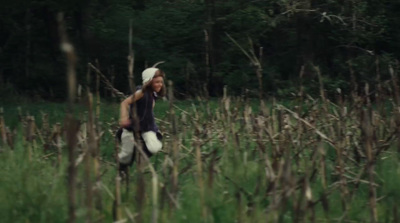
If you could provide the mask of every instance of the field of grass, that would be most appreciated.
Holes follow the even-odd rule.
[[[134,164],[127,179],[121,181],[117,174],[114,133],[117,127],[119,104],[102,101],[98,110],[93,106],[94,122],[94,131],[90,127],[89,108],[84,103],[76,105],[73,118],[79,120],[78,141],[73,163],[76,171],[72,185],[69,167],[68,126],[65,121],[67,105],[52,103],[0,103],[4,111],[0,128],[0,217],[2,222],[67,222],[71,217],[71,209],[76,222],[395,222],[400,221],[399,206],[400,165],[398,153],[400,118],[396,105],[378,103],[371,105],[360,99],[334,104],[328,101],[309,98],[303,101],[297,99],[284,104],[270,100],[262,104],[242,98],[226,98],[221,99],[167,102],[159,100],[155,108],[158,125],[164,134],[163,151],[151,158],[149,163],[142,159],[140,166]],[[71,193],[75,194],[73,198],[71,207]],[[57,122],[60,128],[57,132]]]

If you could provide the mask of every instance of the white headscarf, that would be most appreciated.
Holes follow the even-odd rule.
[[[142,73],[142,81],[143,85],[145,85],[149,83],[153,78],[156,72],[156,71],[160,70],[157,68],[149,68],[145,69]]]

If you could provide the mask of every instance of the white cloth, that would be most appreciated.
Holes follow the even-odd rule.
[[[125,129],[124,128],[121,137],[121,142],[120,151],[118,154],[119,162],[123,164],[129,164],[132,158],[133,153],[134,149],[134,137],[133,133]],[[160,151],[162,147],[162,144],[160,140],[158,140],[156,133],[152,131],[147,131],[149,132],[142,133],[142,138],[143,138],[147,148],[152,154],[154,154]]]
[[[133,133],[125,129],[124,128],[121,137],[121,144],[120,149],[121,147],[119,154],[118,153],[119,162],[123,164],[129,164],[129,163],[131,160],[133,154],[134,142],[134,137]]]
[[[142,77],[143,85],[145,85],[152,80],[156,72],[156,71],[160,70],[157,68],[149,68],[145,69],[142,73]]]
[[[158,140],[156,133],[152,131],[147,131],[149,132],[142,133],[142,138],[143,138],[148,150],[153,154],[154,154],[160,151],[162,147],[162,144],[160,140]]]

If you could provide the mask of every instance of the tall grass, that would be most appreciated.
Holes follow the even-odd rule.
[[[157,222],[361,222],[369,221],[393,222],[399,219],[398,201],[400,196],[396,188],[399,183],[400,166],[398,161],[397,140],[398,126],[396,104],[384,107],[366,106],[363,100],[358,98],[334,104],[326,99],[320,101],[310,97],[288,103],[281,103],[271,100],[260,105],[243,97],[225,97],[221,99],[208,101],[202,100],[167,102],[158,100],[155,110],[158,124],[164,135],[164,150],[150,159],[151,165],[142,160],[142,169],[134,165],[127,181],[122,181],[119,190],[121,200],[117,204],[115,191],[119,186],[114,158],[115,146],[114,133],[118,116],[118,104],[101,101],[99,119],[95,124],[100,150],[99,176],[96,178],[94,163],[85,161],[88,137],[80,137],[88,134],[88,111],[86,106],[77,106],[74,117],[82,121],[79,132],[78,153],[75,163],[77,170],[76,195],[76,222],[94,221],[113,222],[116,218],[116,209],[121,222],[149,222],[157,211]],[[45,103],[18,105],[4,104],[4,124],[12,140],[1,142],[0,165],[0,216],[8,222],[64,222],[68,220],[67,159],[65,128],[59,135],[62,154],[58,154],[56,141],[52,134],[57,122],[64,128],[65,105]],[[29,140],[26,136],[27,116],[34,116],[36,129]],[[102,201],[88,206],[88,192]],[[28,148],[32,148],[32,159],[28,160]],[[21,107],[21,117],[19,117],[17,106]],[[49,121],[42,117],[45,113]],[[154,167],[155,173],[149,171]],[[156,173],[157,181],[153,182]]]

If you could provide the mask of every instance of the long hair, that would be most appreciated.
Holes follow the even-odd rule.
[[[162,70],[158,69],[155,73],[152,80],[148,82],[143,90],[146,92],[152,92],[152,86],[151,82],[156,78],[158,77],[162,77],[164,81],[165,77],[165,73]],[[165,82],[163,82],[163,85],[159,93],[158,91],[157,94],[160,97],[162,97],[166,95],[166,91]]]

